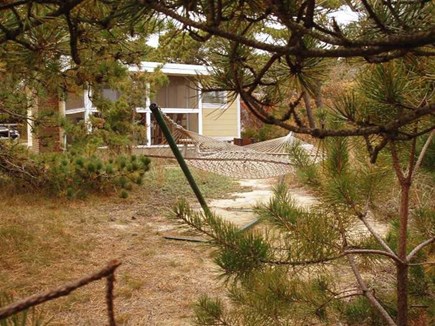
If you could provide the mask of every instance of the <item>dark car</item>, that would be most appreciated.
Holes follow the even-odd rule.
[[[19,132],[17,130],[7,126],[1,126],[0,124],[0,139],[6,139],[4,138],[11,139],[18,139],[20,136]]]

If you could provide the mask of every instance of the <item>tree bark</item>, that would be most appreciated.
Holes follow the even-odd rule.
[[[310,97],[305,90],[303,93],[303,98],[305,105],[307,116],[310,128],[315,128],[314,115],[313,117],[312,109],[310,101]]]
[[[409,211],[409,193],[411,184],[408,178],[400,182],[401,189],[400,204],[400,222],[398,242],[398,257],[403,261],[396,264],[397,268],[397,325],[400,326],[406,326],[408,323],[408,264],[406,263],[407,247],[407,235]]]
[[[408,165],[408,172],[406,175],[401,167],[396,145],[393,141],[391,145],[391,150],[393,166],[401,189],[399,215],[399,231],[397,247],[397,255],[401,261],[396,263],[396,276],[397,284],[396,288],[397,300],[397,317],[396,321],[398,326],[404,326],[408,325],[408,270],[409,268],[407,260],[407,237],[409,213],[410,190],[412,183],[412,175],[415,163],[415,149],[416,143],[414,139],[411,146]]]

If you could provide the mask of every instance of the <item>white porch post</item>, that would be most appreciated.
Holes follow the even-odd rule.
[[[25,92],[26,90],[28,105],[27,115],[28,119],[26,119],[27,127],[27,147],[31,149],[35,153],[39,152],[39,144],[38,137],[33,136],[35,124],[34,123],[34,119],[37,115],[38,107],[38,98],[35,91],[33,91],[29,88],[26,87]]]
[[[241,138],[241,107],[240,98],[240,94],[238,94],[237,97],[236,102],[237,100],[236,106],[237,104],[237,138]]]
[[[92,110],[93,104],[90,98],[92,94],[91,90],[87,89],[85,89],[84,92],[83,97],[84,95],[84,118],[85,124],[87,127],[87,131],[90,133],[92,131],[92,127],[90,121],[90,117],[92,113]]]
[[[29,107],[29,108],[27,111],[27,117],[30,118],[26,120],[27,124],[27,147],[32,147],[33,141],[33,128],[34,124],[33,117],[33,107]]]
[[[198,132],[201,136],[203,133],[203,111],[202,92],[202,85],[203,84],[199,83],[198,96],[198,110],[199,108],[198,117]]]
[[[147,83],[146,86],[146,97],[145,102],[146,110],[146,140],[147,138],[146,146],[151,146],[151,113],[149,107],[151,103],[150,96],[149,97],[150,91],[150,83]]]
[[[60,145],[61,149],[65,151],[67,148],[66,137],[65,133],[64,128],[60,128],[59,133],[60,141]],[[66,117],[66,104],[65,100],[61,100],[60,102],[59,100],[59,114],[62,119],[65,119]]]
[[[151,146],[151,113],[147,111],[146,114],[146,137],[147,143],[146,141],[146,146]]]

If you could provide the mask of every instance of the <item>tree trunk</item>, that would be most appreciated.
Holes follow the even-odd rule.
[[[310,101],[310,97],[305,90],[303,93],[303,98],[305,105],[305,107],[309,124],[310,128],[315,128],[314,115],[313,117],[312,109]]]
[[[397,307],[398,311],[397,318],[397,326],[406,326],[408,323],[408,266],[406,262],[407,248],[407,235],[409,211],[409,194],[411,183],[407,177],[406,179],[400,181],[401,190],[400,203],[400,222],[398,242],[398,256],[404,263],[397,263]]]

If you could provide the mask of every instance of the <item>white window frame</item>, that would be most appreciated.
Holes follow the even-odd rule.
[[[228,92],[226,91],[215,91],[218,92],[222,92],[223,94],[224,102],[222,103],[214,103],[206,102],[204,99],[204,93],[209,93],[202,90],[201,91],[200,93],[202,106],[205,109],[226,109],[229,107],[228,102]]]

